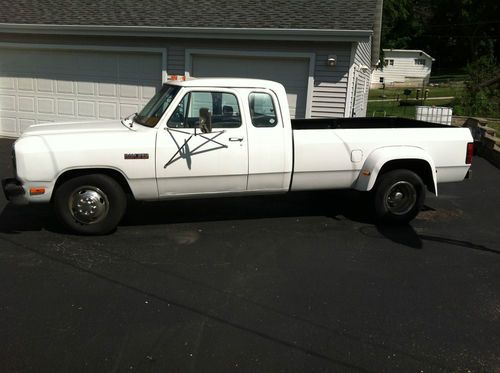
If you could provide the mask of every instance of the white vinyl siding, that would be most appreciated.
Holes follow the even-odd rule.
[[[354,99],[352,117],[362,117],[366,116],[367,104],[370,81],[371,73],[371,42],[365,42],[363,43],[358,43],[354,60],[355,69],[354,78],[354,86],[353,93]],[[361,66],[368,68],[365,72],[361,70]]]
[[[428,83],[431,74],[432,64],[432,59],[425,55],[417,51],[385,51],[384,59],[390,61],[394,61],[393,65],[389,64],[384,66],[382,70],[379,68],[373,71],[371,82],[373,87],[380,86],[380,78],[383,78],[383,82],[387,85],[396,84],[416,85],[417,84]]]

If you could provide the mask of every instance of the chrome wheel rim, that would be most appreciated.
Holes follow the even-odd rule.
[[[109,202],[106,194],[96,187],[92,186],[81,186],[73,191],[70,196],[69,203],[69,209],[74,219],[80,223],[86,225],[98,223],[100,221],[108,214],[109,208]]]
[[[394,184],[389,188],[385,194],[384,198],[384,202],[387,209],[392,213],[396,215],[403,215],[408,213],[415,206],[417,199],[417,193],[415,187],[410,183],[406,181],[399,181]]]

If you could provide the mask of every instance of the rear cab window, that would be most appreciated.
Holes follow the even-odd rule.
[[[273,97],[269,93],[263,92],[251,92],[249,95],[249,107],[251,119],[252,123],[254,127],[274,127],[278,124],[278,119],[275,106]]]

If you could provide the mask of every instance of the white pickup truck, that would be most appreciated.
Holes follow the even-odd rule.
[[[126,209],[128,194],[136,200],[160,200],[178,198],[279,193],[308,190],[351,188],[372,193],[377,218],[391,222],[407,222],[417,215],[424,202],[426,189],[437,195],[437,183],[461,181],[468,175],[473,151],[473,139],[468,128],[458,128],[399,118],[306,119],[290,120],[287,95],[282,84],[262,80],[213,78],[171,81],[164,85],[140,112],[122,120],[40,124],[29,127],[13,146],[15,178],[3,180],[3,189],[8,199],[15,203],[51,202],[60,221],[70,230],[83,234],[103,234],[111,232],[119,223]]]

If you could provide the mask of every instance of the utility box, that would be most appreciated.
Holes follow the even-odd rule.
[[[419,120],[440,124],[451,125],[452,117],[452,108],[448,107],[423,106],[422,106],[416,106],[416,119]]]

